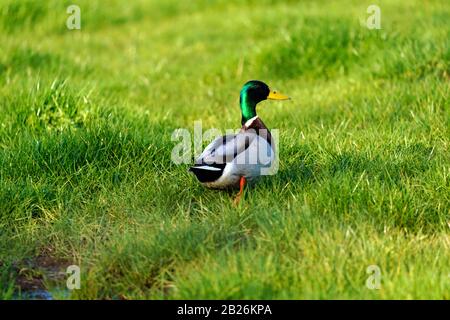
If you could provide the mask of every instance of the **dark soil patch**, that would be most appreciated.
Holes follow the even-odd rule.
[[[15,265],[14,270],[16,273],[16,286],[18,290],[18,296],[27,299],[51,299],[51,296],[47,290],[46,283],[64,284],[67,276],[66,269],[71,263],[67,260],[55,258],[49,248],[40,253],[37,257],[30,259],[26,259]]]

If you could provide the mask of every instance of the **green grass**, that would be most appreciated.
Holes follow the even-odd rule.
[[[77,1],[81,8],[82,30],[68,31],[65,26],[69,1],[0,1],[0,299],[19,297],[24,274],[42,273],[43,285],[57,298],[115,299],[119,298],[342,299],[450,299],[450,54],[449,1],[380,1],[382,30],[368,30],[364,25],[368,3],[357,1],[197,1],[193,3],[177,1]],[[186,171],[188,166],[171,162],[172,132],[179,127],[193,132],[194,120],[203,120],[203,130],[239,128],[238,92],[248,79],[260,79],[294,98],[286,103],[263,102],[257,111],[268,126],[280,130],[280,171],[248,188],[239,208],[232,207],[234,193],[206,190]],[[81,289],[64,293],[65,280],[50,276],[42,256],[63,271],[70,263],[81,266]],[[382,277],[379,291],[366,288],[368,265],[379,265]]]

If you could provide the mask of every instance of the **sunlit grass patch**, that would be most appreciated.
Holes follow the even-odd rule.
[[[0,299],[16,298],[27,283],[38,283],[57,298],[125,299],[129,298],[324,299],[405,299],[416,298],[449,299],[448,282],[449,258],[450,188],[449,27],[450,8],[446,1],[380,1],[382,30],[370,30],[365,27],[366,6],[357,1],[174,1],[80,1],[81,30],[66,29],[68,1],[39,2],[0,0],[0,240]],[[249,79],[260,79],[293,98],[287,103],[262,102],[257,111],[269,128],[279,129],[280,166],[276,176],[268,176],[246,189],[240,207],[232,207],[234,193],[204,189],[187,171],[188,164],[176,165],[171,159],[173,130],[184,127],[193,135],[195,121],[202,120],[203,132],[211,128],[225,129],[240,128],[239,89]],[[51,277],[39,263],[43,254],[63,270],[69,263],[81,266],[81,290],[66,291],[64,279]],[[372,291],[366,284],[369,265],[381,268],[381,288]]]

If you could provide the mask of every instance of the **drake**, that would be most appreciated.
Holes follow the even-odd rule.
[[[268,129],[256,113],[256,105],[260,102],[267,99],[278,100],[286,100],[290,97],[270,89],[268,85],[261,81],[253,80],[245,83],[240,93],[241,122],[242,126],[238,133],[219,137],[210,143],[203,152],[196,160],[194,165],[189,169],[205,187],[221,189],[230,188],[239,188],[239,191],[234,201],[235,205],[239,203],[244,187],[248,181],[251,181],[263,174],[265,168],[270,168],[275,159],[275,152],[271,134]]]

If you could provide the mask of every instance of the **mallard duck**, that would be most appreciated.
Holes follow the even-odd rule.
[[[262,81],[253,80],[245,83],[240,93],[241,122],[242,126],[240,130],[237,134],[226,135],[218,138],[211,142],[196,160],[194,165],[189,169],[205,187],[221,189],[232,188],[239,188],[239,191],[234,201],[235,205],[239,203],[244,187],[246,183],[262,175],[264,168],[270,168],[275,158],[275,152],[271,134],[265,125],[256,113],[256,105],[260,102],[267,99],[280,100],[286,100],[290,97],[272,90]]]

